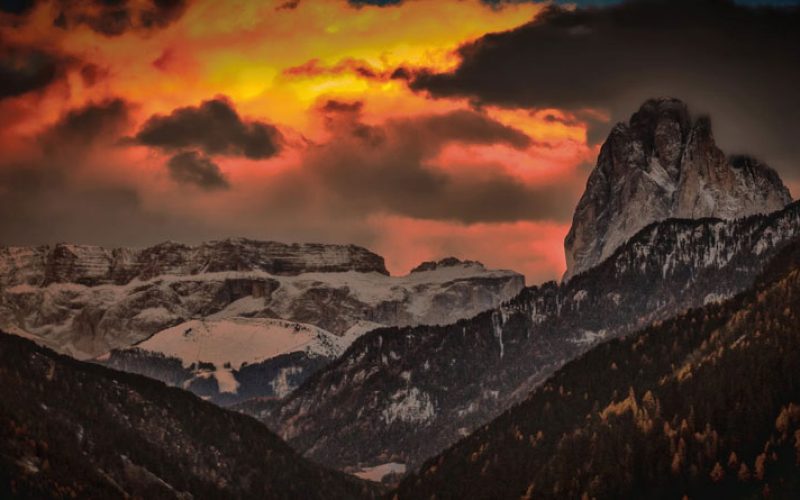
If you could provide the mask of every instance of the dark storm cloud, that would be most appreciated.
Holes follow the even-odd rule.
[[[624,3],[624,0],[556,0],[552,3],[560,4],[575,5],[581,7],[605,7]],[[763,6],[784,6],[797,5],[798,0],[735,0],[735,3],[744,5]],[[545,3],[545,0],[479,0],[484,4],[493,8],[501,8],[508,5],[530,3]],[[638,0],[628,0],[632,2]]]
[[[575,5],[583,7],[588,6],[608,6],[623,3],[623,0],[556,0],[552,3]],[[349,4],[355,7],[372,6],[383,7],[399,5],[405,3],[405,0],[348,0]],[[547,0],[480,0],[480,3],[492,8],[499,9],[505,6],[509,5],[529,3],[546,3]],[[738,0],[737,3],[745,5],[764,5],[783,6],[796,5],[799,0]],[[298,4],[299,0],[295,0]]]
[[[185,11],[188,5],[187,0],[154,0],[152,8],[146,8],[139,11],[140,25],[146,29],[164,28],[181,17]]]
[[[461,64],[451,73],[422,72],[411,76],[410,88],[440,97],[465,96],[481,102],[514,107],[600,108],[611,112],[613,120],[626,119],[648,96],[675,96],[687,101],[694,111],[710,113],[714,119],[715,132],[722,146],[732,153],[747,148],[791,176],[800,164],[800,141],[795,140],[800,113],[800,13],[798,9],[750,8],[719,0],[663,0],[625,3],[614,7],[568,10],[552,7],[530,23],[507,32],[487,35],[460,48]],[[611,125],[605,125],[602,132],[593,129],[593,137],[602,137]]]
[[[28,13],[34,6],[36,2],[33,0],[2,0],[0,3],[0,12],[8,13],[16,15],[22,15]]]
[[[195,151],[185,151],[175,155],[168,161],[167,166],[171,177],[178,183],[196,186],[209,191],[230,188],[229,183],[220,170],[219,166],[209,158]]]
[[[363,107],[363,102],[361,101],[348,102],[330,99],[326,101],[319,109],[324,113],[360,113]]]
[[[241,118],[228,100],[221,97],[202,102],[199,106],[178,108],[168,115],[156,115],[148,119],[136,136],[136,140],[142,144],[169,150],[173,150],[196,147],[211,155],[218,154],[233,156],[243,156],[253,159],[263,159],[275,156],[281,150],[282,136],[277,127],[261,121],[248,121]]]
[[[69,193],[72,175],[82,167],[93,148],[99,145],[112,146],[128,124],[128,104],[120,99],[112,99],[90,104],[65,112],[56,122],[39,133],[35,144],[39,146],[27,161],[0,161],[0,192],[4,193],[0,198],[8,198],[3,206],[3,214],[15,207],[21,215],[28,212],[38,214],[34,219],[41,221],[47,212],[41,207],[49,206]],[[52,202],[42,203],[42,199],[51,198]],[[98,191],[88,188],[93,194]]]
[[[444,114],[393,120],[380,125],[366,125],[359,120],[360,104],[329,101],[319,109],[330,118],[328,125],[335,134],[333,140],[309,154],[304,171],[313,178],[306,180],[312,185],[319,185],[328,191],[332,207],[355,213],[387,212],[419,218],[453,220],[469,223],[546,219],[566,220],[570,212],[563,202],[564,197],[574,197],[570,186],[531,187],[506,173],[496,165],[450,165],[446,172],[429,164],[443,148],[453,142],[484,145],[501,144],[521,150],[531,145],[531,139],[522,132],[474,111],[456,111]]]
[[[109,70],[106,68],[101,67],[93,63],[87,63],[82,66],[79,72],[83,82],[86,87],[92,87],[100,81],[108,76]]]
[[[415,125],[420,127],[420,132],[444,140],[453,140],[476,144],[492,144],[501,143],[519,149],[524,149],[532,144],[531,138],[519,130],[500,123],[491,119],[486,116],[476,112],[464,110],[457,110],[444,115],[434,115]]]
[[[366,6],[386,7],[390,6],[394,6],[402,4],[404,0],[348,0],[349,4],[354,7],[359,8]]]
[[[165,28],[180,18],[188,7],[188,0],[153,0],[142,2],[131,2],[127,0],[60,0],[57,4],[58,15],[54,20],[54,25],[64,29],[83,25],[100,34],[111,37],[120,35],[129,31],[146,31]]]
[[[127,231],[131,231],[141,214],[140,199],[134,190],[123,187],[73,186],[68,180],[65,171],[52,165],[31,164],[27,165],[1,165],[0,170],[0,222],[1,245],[13,242],[31,242],[42,243],[62,240],[81,241],[96,241],[100,233],[112,244],[114,238],[124,238]]]
[[[347,4],[354,8],[371,7],[383,7],[398,6],[404,3],[404,0],[341,0],[347,2]],[[278,5],[277,10],[295,10],[299,5],[302,0],[288,0]]]
[[[65,241],[115,246],[171,239],[196,239],[199,232],[207,236],[211,234],[201,223],[185,218],[176,219],[168,215],[147,211],[138,192],[132,187],[111,184],[79,185],[72,183],[64,170],[69,166],[44,165],[40,164],[0,165],[0,245],[17,244],[50,244],[56,241]]]
[[[77,180],[77,174],[92,162],[92,153],[101,148],[113,147],[128,124],[128,105],[120,99],[111,99],[72,110],[64,114],[57,122],[40,133],[34,149],[26,160],[0,158],[0,244],[17,243],[51,243],[55,241],[91,241],[103,244],[116,244],[128,240],[138,231],[156,231],[163,227],[181,231],[183,227],[159,216],[149,214],[144,210],[138,194],[133,188],[108,181],[97,180],[92,176]],[[108,149],[103,149],[102,166],[107,169],[114,168],[107,156]]]
[[[68,59],[39,49],[18,47],[0,47],[0,99],[18,96],[26,93],[44,89],[62,76],[70,63]]]
[[[363,78],[384,81],[394,78],[394,74],[397,70],[384,71],[376,69],[366,62],[361,60],[350,58],[346,58],[333,65],[324,65],[317,59],[312,59],[300,65],[288,68],[283,71],[283,75],[290,78],[303,77],[310,77],[325,76],[347,74],[353,74]]]
[[[94,103],[90,103],[82,107],[68,111],[52,126],[41,134],[40,140],[46,153],[67,149],[72,151],[84,149],[99,139],[112,139],[117,137],[128,123],[129,113],[129,104],[121,98],[116,98]]]
[[[281,10],[294,10],[299,6],[300,2],[300,0],[288,0],[276,6],[276,10],[280,11]]]

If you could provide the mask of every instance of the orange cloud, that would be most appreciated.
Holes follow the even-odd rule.
[[[531,283],[560,276],[564,267],[562,244],[567,218],[587,176],[580,166],[592,161],[598,152],[586,143],[587,125],[581,117],[555,109],[519,110],[489,107],[475,110],[465,99],[432,99],[409,90],[404,81],[391,77],[397,68],[428,67],[443,71],[457,64],[455,48],[488,32],[511,29],[533,18],[543,7],[532,3],[513,4],[503,9],[489,9],[479,1],[406,1],[401,8],[351,8],[345,0],[306,0],[290,7],[284,2],[198,0],[160,29],[130,29],[110,36],[82,22],[61,30],[52,26],[57,3],[41,1],[24,23],[0,24],[0,38],[70,58],[61,78],[42,91],[0,100],[0,144],[7,156],[0,164],[0,191],[22,186],[17,172],[49,171],[59,152],[44,159],[36,153],[42,133],[74,110],[120,98],[127,104],[124,131],[91,147],[74,166],[58,165],[59,180],[46,189],[29,182],[30,198],[57,208],[62,225],[48,228],[46,208],[31,209],[27,225],[41,230],[26,231],[24,219],[9,233],[16,243],[41,242],[42,237],[108,244],[146,244],[165,238],[192,241],[230,236],[363,244],[384,255],[393,273],[404,273],[423,260],[453,255],[523,272]],[[168,148],[146,147],[160,141],[132,141],[154,115],[168,116],[179,108],[196,108],[216,96],[225,96],[244,124],[274,124],[282,139],[274,154],[224,155],[238,149],[209,147],[210,137],[183,139]],[[347,116],[331,117],[323,109],[329,101],[337,101]]]
[[[272,120],[301,128],[305,123],[304,109],[322,95],[340,95],[381,100],[387,93],[391,99],[419,100],[405,89],[404,85],[368,82],[368,74],[342,74],[288,80],[280,76],[287,70],[316,60],[320,67],[340,67],[356,60],[375,71],[388,71],[402,65],[426,66],[444,69],[458,62],[452,52],[460,44],[490,31],[508,29],[531,19],[540,8],[530,4],[496,10],[488,9],[476,0],[464,2],[409,2],[399,9],[352,8],[343,0],[318,0],[299,3],[295,9],[276,9],[285,2],[198,0],[166,28],[145,33],[132,31],[110,38],[82,23],[63,30],[52,27],[59,10],[56,2],[41,2],[27,23],[13,29],[3,29],[4,39],[39,46],[50,46],[108,69],[108,86],[92,91],[92,98],[112,97],[100,92],[113,93],[142,104],[142,115],[162,112],[219,94],[230,96],[246,114],[268,115]],[[79,88],[72,90],[67,102],[72,107],[85,104],[90,96]]]

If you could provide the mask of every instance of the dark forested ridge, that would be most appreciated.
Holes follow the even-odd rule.
[[[368,483],[315,465],[300,457],[275,435],[254,419],[207,403],[189,393],[137,375],[126,374],[59,355],[21,338],[0,333],[0,497],[5,498],[340,498],[370,498],[376,493]]]
[[[721,304],[711,304],[664,322],[658,322],[638,334],[604,343],[562,368],[524,401],[422,466],[419,472],[404,480],[395,495],[399,498],[594,498],[754,498],[796,498],[800,487],[800,268],[800,243],[796,242],[777,255],[751,289]]]

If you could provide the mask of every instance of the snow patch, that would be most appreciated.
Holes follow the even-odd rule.
[[[284,354],[294,352],[305,352],[310,355],[333,357],[341,355],[345,348],[341,339],[321,329],[312,326],[290,321],[262,318],[236,318],[212,320],[191,320],[162,331],[136,346],[140,349],[159,353],[180,359],[186,368],[194,363],[207,362],[220,367],[228,363],[232,369],[239,369],[245,363],[252,364]]]
[[[414,387],[398,390],[391,396],[389,405],[383,410],[382,415],[383,419],[386,424],[391,424],[397,421],[405,423],[423,423],[432,419],[435,415],[435,409],[433,403],[429,394]]]
[[[480,407],[478,401],[473,401],[466,407],[458,410],[457,414],[460,418],[470,414],[475,413]]]
[[[179,317],[165,308],[166,307],[159,307],[143,309],[133,318],[137,320],[149,323],[166,323]]]
[[[292,367],[282,368],[277,376],[271,381],[270,386],[272,387],[274,395],[282,399],[297,387],[289,381],[289,376],[301,373],[304,369],[294,366]]]
[[[703,302],[704,305],[711,303],[719,303],[723,301],[727,298],[724,294],[713,293],[709,293],[704,297]]]
[[[264,309],[265,305],[265,301],[263,297],[247,296],[234,301],[229,304],[223,309],[215,313],[208,316],[207,319],[221,319],[238,316],[243,316],[249,314],[258,312]]]
[[[606,330],[601,330],[597,332],[586,330],[581,330],[578,337],[570,339],[570,343],[571,342],[578,345],[590,345],[595,343],[605,338],[607,333]]]
[[[222,369],[218,368],[213,374],[217,382],[220,393],[237,393],[238,391],[239,384],[234,375],[230,369]]]
[[[362,479],[376,482],[380,482],[384,477],[390,474],[397,474],[401,475],[406,473],[406,465],[402,463],[391,462],[389,463],[383,464],[372,467],[363,468],[359,471],[354,473],[354,475]]]

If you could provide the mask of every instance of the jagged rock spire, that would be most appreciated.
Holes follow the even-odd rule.
[[[685,103],[672,97],[647,100],[628,122],[615,125],[601,149],[596,166],[589,178],[586,189],[575,211],[572,227],[565,240],[565,249],[567,264],[566,278],[587,270],[611,255],[616,248],[649,223],[671,217],[690,218],[715,217],[727,219],[779,210],[792,201],[789,192],[775,171],[762,163],[746,157],[728,157],[715,145],[709,117],[700,117],[693,120]]]

